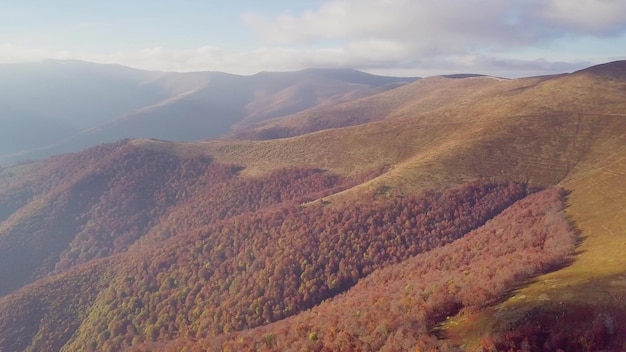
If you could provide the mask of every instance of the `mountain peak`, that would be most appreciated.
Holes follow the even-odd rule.
[[[614,62],[605,63],[593,66],[574,72],[575,73],[587,73],[604,77],[626,79],[626,60],[612,61]]]

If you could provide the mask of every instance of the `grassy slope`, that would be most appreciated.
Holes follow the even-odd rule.
[[[601,114],[618,114],[624,111],[626,96],[623,81],[608,83],[599,77],[583,73],[544,79],[526,79],[510,81],[498,81],[488,78],[469,78],[495,81],[499,88],[488,86],[491,96],[471,96],[456,104],[442,104],[441,108],[426,113],[416,109],[414,115],[358,126],[323,131],[285,139],[253,142],[245,141],[220,141],[174,145],[155,141],[135,141],[150,148],[169,149],[178,153],[207,153],[221,161],[241,163],[249,167],[244,173],[252,174],[263,173],[288,165],[299,164],[327,169],[342,174],[356,173],[360,170],[387,165],[393,166],[390,172],[352,192],[361,193],[363,189],[374,190],[388,186],[399,192],[408,192],[432,186],[439,188],[484,176],[511,178],[541,185],[555,184],[561,181],[597,142],[610,135],[619,132],[621,117]],[[410,99],[397,111],[408,111],[414,108]],[[408,85],[392,91],[405,96]],[[455,87],[462,81],[447,79]],[[382,94],[389,99],[393,98],[392,92]],[[410,86],[419,88],[420,80]]]
[[[624,290],[626,283],[626,209],[623,204],[626,194],[626,190],[623,182],[626,177],[626,139],[623,133],[620,137],[605,140],[594,148],[590,153],[560,185],[572,190],[567,210],[568,214],[581,231],[583,240],[578,250],[579,254],[571,266],[552,273],[541,276],[537,280],[515,292],[513,296],[472,319],[471,323],[461,318],[450,321],[447,326],[454,342],[473,346],[488,332],[506,323],[522,320],[528,312],[546,309],[556,303],[566,307],[581,307],[591,303],[599,311],[614,311],[614,307],[622,307],[626,297]],[[579,316],[572,319],[588,320],[595,317]],[[621,127],[626,126],[626,120],[622,120]]]
[[[356,125],[390,118],[422,114],[464,101],[472,101],[509,87],[509,89],[522,87],[546,78],[535,78],[516,80],[503,80],[490,77],[475,77],[464,79],[453,79],[437,76],[423,79],[390,91],[359,99],[354,100],[339,104],[314,108],[286,117],[267,121],[255,127],[250,134],[259,133],[274,129],[283,129],[288,131],[287,135],[294,136],[331,127]]]
[[[579,307],[592,303],[601,311],[610,307],[621,307],[625,298],[624,289],[626,274],[626,242],[623,236],[626,231],[626,209],[623,204],[626,188],[624,181],[626,174],[626,114],[625,80],[614,79],[599,85],[603,72],[592,69],[578,74],[571,85],[561,87],[561,96],[570,95],[573,99],[561,104],[581,113],[572,115],[574,125],[570,130],[573,147],[580,150],[578,157],[569,161],[568,174],[557,184],[572,191],[567,212],[581,232],[583,240],[579,249],[579,254],[571,266],[543,276],[515,293],[512,297],[474,318],[483,323],[478,325],[475,320],[470,323],[460,318],[449,323],[450,334],[457,343],[476,344],[485,333],[508,322],[520,320],[528,312],[546,309],[555,303],[565,307]],[[577,318],[585,320],[591,318],[586,316]]]

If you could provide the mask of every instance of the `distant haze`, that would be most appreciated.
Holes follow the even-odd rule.
[[[316,106],[345,101],[373,94],[410,82],[415,79],[376,76],[349,69],[321,69],[282,73],[262,73],[251,76],[240,76],[217,72],[171,73],[138,70],[116,65],[106,65],[75,61],[48,61],[40,63],[0,65],[0,125],[0,165],[77,150],[100,143],[116,141],[125,138],[153,138],[181,141],[189,141],[216,137],[230,133],[232,129],[302,111]]]

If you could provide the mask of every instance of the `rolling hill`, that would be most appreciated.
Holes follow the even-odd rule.
[[[0,169],[0,351],[94,351],[333,350],[622,350],[626,334],[624,241],[626,154],[626,61],[604,64],[568,74],[507,80],[482,76],[425,78],[381,93],[321,107],[256,125],[234,139],[180,143],[137,138],[95,147],[81,152]],[[332,72],[360,79],[355,71]]]
[[[75,61],[51,61],[37,63],[0,65],[0,108],[3,112],[0,122],[3,127],[0,133],[0,164],[48,156],[65,152],[72,152],[105,142],[112,142],[125,138],[154,138],[179,141],[189,141],[217,137],[252,123],[287,115],[310,108],[374,94],[414,80],[414,78],[381,77],[349,69],[330,70],[312,69],[295,72],[263,72],[249,77],[216,72],[171,73],[143,71],[116,65],[106,65]]]

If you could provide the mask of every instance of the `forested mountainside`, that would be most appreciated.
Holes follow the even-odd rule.
[[[232,175],[236,169],[205,160],[188,159],[178,164],[179,175],[154,184],[190,186],[206,203],[196,203],[199,214],[174,205],[165,220],[134,242],[123,236],[127,223],[104,218],[102,222],[128,242],[101,241],[97,231],[98,220],[92,223],[93,238],[72,241],[58,261],[53,274],[0,299],[0,314],[13,318],[4,320],[2,350],[50,350],[115,351],[133,346],[139,349],[172,349],[195,344],[196,339],[208,338],[211,344],[219,342],[236,350],[265,347],[282,350],[289,346],[369,349],[425,343],[438,346],[429,329],[463,307],[477,309],[499,297],[519,280],[565,264],[577,238],[561,212],[564,193],[553,189],[528,198],[529,188],[522,184],[473,182],[442,193],[427,192],[413,196],[343,204],[302,206],[302,202],[341,184],[341,178],[315,170],[287,170],[260,180],[238,180]],[[369,298],[373,306],[363,305],[363,294],[375,295],[394,278],[415,290],[431,290],[434,297],[422,294],[409,297],[426,299],[420,306],[404,301],[405,307],[427,307],[418,322],[424,326],[409,333],[405,324],[386,317],[387,331],[381,336],[378,307],[379,298]],[[134,157],[159,159],[156,152],[142,150],[127,143],[95,148],[77,158],[84,162],[108,147],[134,162],[134,177],[145,182],[152,165],[148,162],[143,167]],[[329,310],[340,316],[314,325],[306,310],[320,304],[320,310],[334,297],[337,307]],[[361,322],[354,326],[360,334],[340,325],[333,328],[328,321],[341,322],[346,315],[354,315]],[[104,192],[91,208],[84,205],[75,209],[117,208],[106,203],[109,195]],[[142,209],[151,209],[143,216],[150,218],[162,204],[145,202]],[[323,332],[330,328],[344,337],[325,340]],[[509,263],[508,270],[494,275],[500,259]],[[440,283],[433,278],[445,278],[447,292],[432,288]],[[232,202],[239,203],[243,212],[227,213]],[[204,189],[184,178],[208,180]],[[294,330],[272,330],[274,323],[298,328]],[[225,332],[248,331],[243,340]],[[80,249],[103,248],[93,257]],[[306,321],[295,325],[282,320],[289,317]],[[66,169],[77,159],[69,157],[62,163]],[[215,202],[211,196],[231,196],[223,202]],[[384,267],[400,270],[394,275],[385,274]],[[163,196],[155,187],[149,192],[159,198]],[[122,205],[125,200],[123,191],[116,194]],[[468,233],[472,240],[454,241]],[[411,264],[416,257],[429,264]],[[129,178],[124,181],[134,188],[139,186]],[[191,171],[204,170],[203,179]],[[457,272],[462,275],[456,279],[446,271]],[[63,177],[59,175],[56,183],[63,188]],[[471,285],[491,288],[480,292]],[[444,245],[445,251],[429,252]],[[8,263],[2,267],[13,267],[20,263]],[[366,276],[371,284],[359,283]],[[253,195],[268,194],[267,200]],[[449,256],[470,251],[462,257]],[[163,342],[174,339],[173,346]],[[111,170],[105,162],[102,170]],[[400,321],[410,315],[398,315]],[[349,303],[355,293],[359,298]],[[251,328],[263,327],[261,333]],[[508,242],[505,233],[514,238]],[[51,225],[43,221],[43,229]]]
[[[2,194],[6,215],[0,229],[2,281],[0,293],[5,294],[53,271],[65,269],[77,264],[124,251],[145,234],[160,239],[242,213],[262,209],[281,202],[294,201],[303,202],[346,187],[351,183],[319,170],[303,169],[286,169],[255,180],[236,178],[238,167],[214,163],[204,157],[186,159],[135,147],[126,142],[96,147],[80,154],[54,158],[7,188]]]
[[[354,125],[270,140],[223,140],[180,143],[149,139],[121,141],[43,160],[0,168],[0,351],[185,351],[310,350],[314,351],[489,350],[536,350],[557,351],[622,350],[626,333],[623,284],[626,271],[624,255],[626,150],[626,67],[619,61],[570,74],[502,81],[487,77],[429,78],[373,96],[386,108],[397,106],[382,119],[366,117]],[[340,122],[354,106],[337,104],[347,113],[334,115]],[[304,127],[310,117],[300,115]],[[284,123],[299,121],[292,115]]]
[[[219,164],[206,158],[183,158],[137,147],[127,141],[49,160],[31,173],[5,188],[6,202],[20,208],[2,223],[2,292],[5,296],[5,315],[19,314],[28,322],[39,320],[43,324],[31,327],[31,339],[20,339],[24,326],[6,319],[4,349],[37,348],[36,340],[71,346],[76,350],[117,350],[134,344],[175,338],[183,333],[195,337],[205,337],[259,326],[297,314],[349,289],[361,279],[378,269],[454,241],[529,193],[526,186],[518,184],[474,183],[442,193],[424,193],[415,196],[326,206],[305,203],[354,185],[355,178],[343,178],[320,170],[290,169],[273,172],[259,179],[237,178],[239,167]],[[31,308],[27,300],[18,304],[11,299],[24,300],[23,293],[41,295],[40,301],[61,302],[69,298],[49,296],[56,292],[47,285],[73,286],[76,294],[86,291],[79,302],[73,302],[62,314],[69,315],[68,321],[53,328],[47,322],[50,307]],[[67,330],[79,329],[68,342]],[[74,282],[83,270],[88,278]],[[86,313],[85,323],[77,318]],[[96,277],[109,277],[105,283]],[[94,285],[100,289],[89,294]],[[100,336],[94,345],[92,336]],[[129,326],[136,330],[129,336]]]
[[[557,189],[548,189],[520,200],[485,224],[452,243],[374,272],[348,292],[296,316],[258,328],[194,341],[182,338],[170,343],[150,343],[133,350],[148,351],[155,349],[171,351],[187,350],[191,351],[212,350],[236,351],[243,350],[294,351],[306,350],[323,351],[401,351],[418,350],[422,351],[459,350],[441,339],[443,333],[438,328],[440,322],[453,315],[471,316],[474,312],[498,300],[519,282],[540,273],[560,267],[568,262],[577,242],[577,236],[564,217],[562,211],[565,192]],[[562,331],[544,330],[529,336],[533,349],[574,350],[580,347],[580,341],[589,341],[589,348],[600,349],[609,347],[607,330],[598,325],[595,329],[578,331],[579,336],[567,336],[573,340],[562,340]],[[522,348],[518,336],[507,331],[502,331],[485,340],[479,350]],[[497,339],[497,345],[490,340]]]

